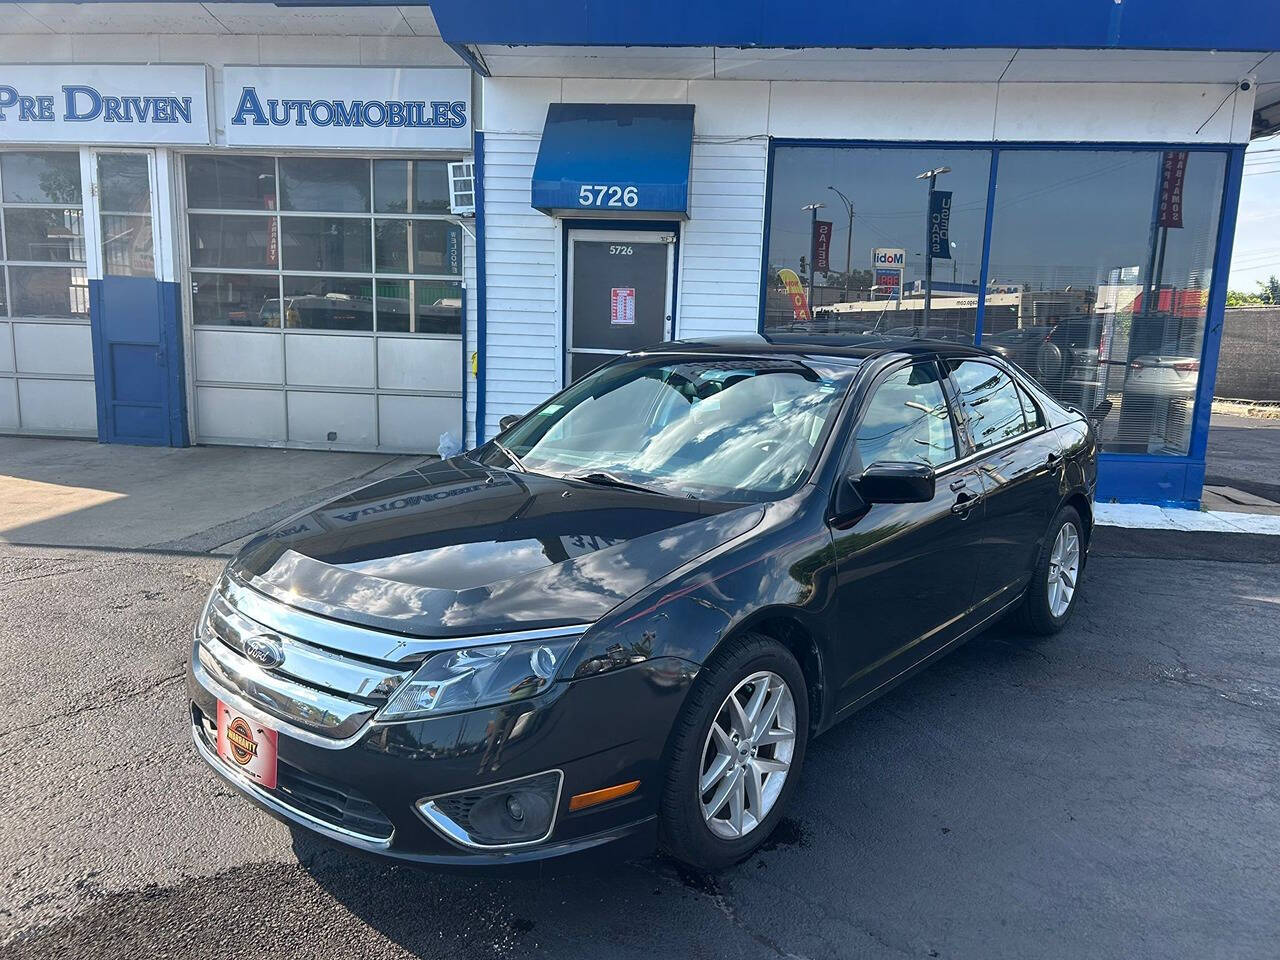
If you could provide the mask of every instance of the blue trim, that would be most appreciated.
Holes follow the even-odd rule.
[[[487,367],[487,307],[485,229],[484,164],[484,133],[474,132],[473,162],[476,238],[476,302],[477,314],[475,444],[477,448],[485,442],[486,422]],[[469,369],[469,360],[464,349],[464,381]]]
[[[1189,488],[1198,490],[1204,475],[1204,464],[1192,462],[1189,457],[1104,453],[1099,454],[1098,483],[1095,500],[1102,502],[1148,503],[1163,506],[1196,509],[1199,504],[1199,493],[1194,498],[1186,496]]]
[[[459,437],[459,444],[462,449],[466,450],[466,431],[467,381],[470,367],[468,354],[467,327],[467,314],[469,298],[467,289],[464,284],[461,291],[461,303],[462,307],[460,331],[461,335],[461,361],[462,365],[461,392],[461,431]]]
[[[449,43],[511,45],[793,48],[1039,48],[1261,51],[1280,49],[1280,19],[1275,16],[1274,0],[1233,0],[1209,5],[1200,0],[1079,0],[1068,3],[1029,3],[1025,0],[984,0],[980,3],[957,3],[952,0],[919,0],[906,15],[883,15],[881,8],[813,0],[649,0],[645,3],[623,4],[610,0],[430,0],[441,35]]]
[[[992,150],[989,168],[989,178],[979,281],[977,314],[975,324],[975,344],[981,345],[985,318],[985,296],[988,282],[991,239],[995,208],[995,200],[998,172],[999,150]]]
[[[190,447],[188,421],[184,344],[182,332],[182,297],[177,282],[159,282],[159,291],[161,307],[163,347],[161,359],[163,363],[167,357],[167,377],[169,433],[169,446]]]
[[[1223,329],[1225,304],[1242,181],[1245,152],[1245,146],[1233,147],[1228,158],[1216,250],[1206,312],[1206,319],[1189,454],[1199,466],[1199,478],[1193,478],[1185,496],[1198,502],[1202,492],[1213,395]]]
[[[461,42],[445,41],[451,50],[478,75],[486,78],[491,76],[489,69],[482,58],[473,53],[467,45]],[[397,0],[385,0],[389,3],[393,3]]]
[[[768,143],[766,170],[766,184],[764,206],[764,222],[762,242],[761,271],[759,302],[758,333],[764,335],[767,309],[770,227],[773,193],[774,161],[775,139],[770,137]]]
[[[1043,150],[1047,149],[1091,151],[1098,150],[1185,150],[1207,152],[1220,152],[1234,149],[1236,145],[1228,143],[1195,143],[1124,141],[1015,141],[978,140],[968,141],[840,139],[834,138],[775,138],[776,145],[782,147],[863,147],[881,149],[905,149],[1014,150]]]

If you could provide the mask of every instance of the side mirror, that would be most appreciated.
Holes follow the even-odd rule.
[[[498,425],[500,433],[508,430],[518,422],[522,418],[514,414],[509,414],[500,418]]]
[[[853,482],[861,498],[870,504],[879,503],[893,504],[930,502],[934,497],[936,484],[934,468],[922,463],[881,461],[872,464]]]

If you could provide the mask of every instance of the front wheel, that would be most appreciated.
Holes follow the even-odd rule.
[[[1084,569],[1084,536],[1081,518],[1074,507],[1066,506],[1059,511],[1050,528],[1050,535],[1038,559],[1018,613],[1021,626],[1035,634],[1048,635],[1062,630],[1075,608]]]
[[[763,843],[776,826],[797,782],[808,736],[808,702],[804,677],[793,655],[781,644],[763,635],[748,634],[728,642],[703,668],[674,729],[670,763],[660,811],[660,842],[665,853],[699,870],[720,870],[747,857]]]

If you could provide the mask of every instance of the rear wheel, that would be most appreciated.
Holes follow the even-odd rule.
[[[1062,629],[1074,611],[1084,569],[1084,537],[1081,519],[1074,507],[1064,506],[1055,518],[1018,612],[1020,625],[1038,635],[1049,635]]]
[[[776,826],[798,778],[808,736],[808,704],[804,677],[792,654],[778,642],[756,633],[730,640],[703,669],[676,724],[667,779],[660,811],[660,840],[664,852],[700,870],[718,870],[744,859],[762,844]]]

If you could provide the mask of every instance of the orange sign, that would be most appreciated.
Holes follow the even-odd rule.
[[[792,270],[788,268],[782,268],[778,274],[792,303],[794,318],[798,321],[807,321],[811,319],[810,310],[804,290],[798,275]]]

